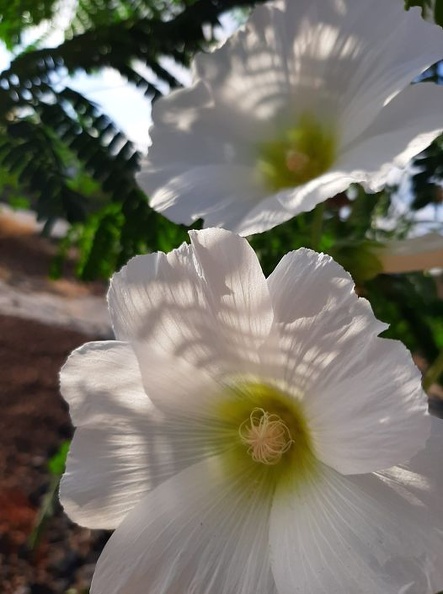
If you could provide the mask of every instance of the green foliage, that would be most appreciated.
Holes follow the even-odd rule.
[[[11,50],[21,42],[24,31],[40,24],[44,21],[52,19],[59,4],[59,0],[0,0],[0,38],[5,44],[7,48]]]
[[[433,18],[438,25],[443,26],[443,0],[405,0],[405,8],[409,9],[414,6],[422,7],[422,13],[425,18]]]
[[[66,440],[60,446],[56,453],[49,459],[48,464],[48,469],[51,475],[59,477],[62,475],[65,469],[67,455],[68,455],[70,445],[70,441]]]
[[[443,4],[442,0],[435,0],[434,13],[434,18],[435,22],[443,26]]]
[[[435,283],[431,276],[418,273],[404,275],[381,275],[365,285],[365,294],[368,298],[377,316],[390,324],[390,328],[383,334],[388,337],[399,339],[412,351],[420,354],[428,361],[434,361],[443,348],[441,328],[441,321],[443,317],[443,303],[437,294]],[[440,324],[436,324],[436,320],[440,320]]]
[[[47,521],[53,516],[58,497],[59,484],[62,475],[65,469],[66,461],[70,445],[70,441],[65,440],[60,446],[56,453],[48,460],[48,469],[51,476],[50,484],[44,496],[32,531],[29,537],[28,543],[31,549],[35,549],[40,541],[42,535],[45,529]]]
[[[414,198],[411,205],[414,211],[429,205],[437,205],[442,202],[443,194],[442,186],[443,182],[443,137],[440,137],[431,144],[429,148],[416,158],[415,162],[416,172],[412,177],[412,185],[414,194]]]

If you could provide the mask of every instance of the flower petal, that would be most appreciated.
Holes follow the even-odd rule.
[[[334,340],[340,353],[323,373],[305,401],[317,453],[320,459],[344,474],[362,473],[383,469],[408,459],[422,448],[429,433],[429,418],[427,414],[427,398],[421,387],[421,376],[409,353],[402,343],[387,339],[368,336],[365,345],[363,332],[359,339],[351,337],[331,334],[327,339]]]
[[[342,147],[354,139],[366,128],[385,105],[420,74],[443,57],[443,42],[440,28],[425,22],[421,17],[419,7],[406,11],[401,3],[376,0],[370,3],[360,0],[356,2],[348,2],[346,17],[338,23],[344,39],[346,35],[358,41],[358,49],[352,57],[353,62],[345,85],[341,107],[341,114]],[[416,104],[416,111],[421,108]]]
[[[269,229],[303,212],[309,212],[320,203],[346,190],[355,180],[350,174],[336,171],[330,171],[307,183],[296,187],[283,190],[272,196],[270,200],[265,200],[245,217],[246,223],[242,225],[241,235],[245,235],[260,232],[264,228]],[[267,215],[266,208],[271,211],[272,215]],[[260,216],[260,210],[264,211]]]
[[[110,341],[86,344],[71,355],[61,372],[61,390],[70,407],[70,411],[73,422],[77,427],[71,446],[67,462],[67,468],[61,482],[60,498],[67,514],[77,523],[93,528],[115,528],[132,508],[147,494],[150,489],[175,473],[216,450],[215,439],[206,439],[203,449],[198,424],[180,423],[171,419],[165,420],[164,416],[151,402],[143,388],[137,359],[128,344]]]
[[[130,426],[133,421],[151,413],[153,407],[143,388],[138,364],[130,346],[124,342],[114,341],[88,342],[72,352],[60,373],[61,393],[68,404],[71,418],[75,427],[97,426],[114,427],[117,421],[120,425]]]
[[[350,302],[355,301],[354,283],[349,274],[329,256],[306,249],[300,249],[286,254],[268,278],[268,285],[277,322],[289,323],[298,319],[318,315],[323,311],[342,307],[346,308]]]
[[[250,153],[242,149],[245,138],[259,137],[257,124],[252,114],[244,114],[232,109],[231,105],[218,104],[215,110],[213,95],[205,80],[196,80],[192,87],[177,90],[155,102],[152,115],[153,125],[150,131],[152,145],[149,149],[149,162],[157,163],[160,169],[171,160],[169,151],[172,143],[180,158],[175,162],[199,165],[220,163],[245,164],[250,162]]]
[[[181,172],[174,171],[152,195],[150,203],[152,207],[174,222],[188,224],[200,218],[205,218],[205,227],[217,226],[227,228],[233,231],[243,228],[242,224],[243,220],[248,213],[262,198],[262,191],[252,179],[251,167],[227,164],[192,167],[188,164],[184,164]],[[143,173],[139,180],[144,176],[148,179],[150,173]],[[161,174],[165,179],[165,174],[163,170]]]
[[[442,106],[442,88],[431,83],[420,83],[408,87],[393,99],[380,113],[374,121],[355,142],[350,145],[337,164],[337,169],[349,174],[357,181],[362,183],[372,191],[378,191],[386,182],[386,178],[393,166],[403,167],[415,156],[429,145],[440,133],[443,129]]]
[[[106,546],[98,562],[91,589],[91,594],[146,594],[148,588],[150,594],[181,594],[186,591],[201,594],[276,594],[268,556],[268,525],[271,500],[261,492],[260,485],[252,484],[247,475],[228,476],[219,459],[212,458],[192,466],[161,485],[146,497],[118,528]]]
[[[177,91],[155,103],[153,110],[153,127],[151,131],[152,145],[149,150],[148,157],[137,177],[140,187],[150,195],[151,206],[175,222],[188,224],[211,213],[206,222],[206,227],[213,225],[228,226],[257,201],[257,188],[251,172],[255,155],[245,140],[257,134],[258,125],[250,115],[238,114],[230,108],[220,104],[215,110],[208,88],[201,80],[190,88]],[[220,198],[221,202],[212,215],[211,208],[216,200],[215,191],[224,188]],[[171,146],[177,157],[171,161]]]
[[[443,47],[440,29],[422,20],[418,10],[405,11],[401,3],[373,0],[370,4],[361,0],[300,0],[296,2],[286,0],[255,9],[244,30],[240,30],[217,51],[210,54],[197,56],[195,63],[196,76],[205,81],[211,90],[215,103],[231,104],[235,110],[241,109],[246,114],[254,113],[257,122],[310,111],[332,123],[339,114],[346,143],[357,136],[372,120],[385,103],[429,66],[441,58]]]
[[[376,474],[390,486],[404,495],[409,494],[409,497],[421,502],[432,526],[432,531],[436,531],[443,538],[443,515],[441,511],[441,495],[443,491],[443,466],[441,462],[443,447],[443,420],[431,416],[431,428],[430,435],[425,448],[421,450],[413,458],[403,465],[394,467]]]
[[[358,298],[354,290],[354,283],[349,274],[329,256],[303,248],[285,255],[268,279],[268,284],[275,314],[274,327],[274,345],[267,345],[273,352],[274,369],[271,375],[280,379],[290,392],[307,397],[328,369],[339,374],[339,366],[334,366],[334,362],[341,354],[337,341],[345,349],[344,358],[356,348],[360,351],[361,345],[365,345],[368,339],[377,335],[388,327],[375,318],[367,301]]]
[[[260,348],[267,338],[272,326],[273,314],[267,284],[254,251],[244,239],[226,231],[213,229],[191,233],[191,246],[185,245],[169,254],[154,254],[135,258],[113,278],[109,295],[110,311],[117,334],[130,340],[138,359],[145,389],[154,403],[167,414],[191,420],[197,418],[216,423],[214,403],[216,398],[221,396],[232,376],[256,374],[261,370]]]
[[[409,86],[395,97],[379,114],[368,128],[344,150],[337,163],[325,174],[308,183],[298,187],[282,191],[276,196],[284,209],[294,215],[310,210],[323,201],[346,189],[352,183],[361,183],[369,191],[379,191],[386,183],[387,177],[393,167],[404,167],[411,159],[428,146],[443,131],[442,114],[442,90],[439,86],[429,83],[422,83]],[[253,219],[252,211],[247,218]]]
[[[376,319],[368,302],[355,294],[351,277],[329,257],[306,250],[299,250],[286,255],[268,280],[275,313],[276,325],[280,338],[277,352],[273,351],[274,370],[272,375],[280,380],[288,392],[302,399],[316,454],[325,463],[345,474],[362,473],[386,468],[410,458],[423,446],[428,434],[427,399],[421,387],[421,377],[409,353],[401,343],[377,337],[387,326]]]
[[[246,240],[230,232],[214,229],[201,232],[190,232],[192,246],[202,275],[211,291],[208,295],[213,310],[217,318],[223,325],[223,330],[227,333],[225,340],[231,350],[239,340],[241,349],[256,348],[263,342],[269,333],[273,320],[273,313],[267,283],[255,252]]]
[[[154,351],[171,356],[171,362],[179,358],[218,377],[226,373],[252,373],[259,361],[256,350],[269,334],[273,316],[267,284],[256,255],[245,239],[223,230],[210,229],[191,233],[192,246],[186,245],[166,255],[161,253],[135,257],[113,278],[109,294],[110,313],[117,335],[138,344],[136,348],[139,358],[147,353],[141,366],[143,374],[149,364],[149,352]]]
[[[293,594],[297,592],[305,594],[341,594],[345,592],[397,594],[434,594],[443,587],[443,537],[441,515],[441,504],[429,510],[409,487],[409,478],[405,478],[401,487],[375,475],[344,477],[324,466],[315,480],[303,485],[297,484],[290,490],[287,485],[277,490],[271,512],[270,529],[271,560],[273,572],[279,594]],[[427,492],[436,487],[432,476],[421,478],[421,487]],[[437,471],[441,489],[441,466],[435,456],[432,461],[432,472]],[[434,485],[425,482],[428,478]],[[443,444],[440,436],[440,449]]]
[[[286,34],[286,22],[299,22],[287,19],[285,24],[285,15],[276,3],[273,8],[261,6],[255,8],[245,27],[239,30],[220,48],[214,52],[206,54],[201,53],[196,56],[194,64],[195,77],[205,81],[209,88],[217,109],[219,105],[229,106],[237,119],[241,113],[248,121],[252,113],[256,124],[256,130],[247,136],[252,140],[258,140],[261,134],[269,128],[269,120],[283,109],[287,111],[290,92],[292,71],[287,65],[292,63],[292,39]],[[306,9],[307,2],[300,2],[296,5],[303,5]],[[229,110],[226,111],[229,120]]]

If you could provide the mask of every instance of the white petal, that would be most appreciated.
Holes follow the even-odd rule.
[[[340,367],[332,364],[341,354],[338,344],[344,349],[344,358],[357,347],[386,329],[387,325],[376,319],[367,301],[358,298],[354,290],[354,283],[350,275],[329,256],[303,248],[285,255],[268,279],[268,284],[275,314],[274,329],[279,338],[275,359],[274,376],[281,379],[290,390],[300,395],[309,393],[327,369],[339,371]]]
[[[271,513],[270,528],[271,560],[273,572],[279,594],[341,594],[350,592],[361,594],[433,594],[443,587],[443,532],[434,530],[434,519],[441,527],[441,515],[437,509],[430,511],[406,489],[401,490],[392,486],[385,480],[375,475],[344,477],[325,466],[310,483],[277,489]],[[440,474],[437,459],[434,470]]]
[[[256,350],[269,334],[273,315],[267,285],[255,253],[245,240],[224,230],[211,229],[192,233],[192,246],[186,245],[166,255],[161,253],[133,258],[113,279],[109,294],[110,312],[117,335],[135,342],[138,358],[143,357],[142,373],[150,372],[149,353],[155,351],[169,356],[173,366],[174,359],[182,359],[192,366],[210,371],[216,377],[226,373],[250,373],[257,369],[258,359]]]
[[[301,318],[317,315],[324,310],[341,307],[346,308],[349,302],[355,301],[354,283],[349,274],[329,256],[306,249],[299,249],[285,255],[268,278],[269,289],[277,322],[289,323]]]
[[[68,404],[71,418],[75,427],[95,426],[114,427],[116,423],[130,427],[134,420],[147,416],[152,412],[152,405],[143,388],[138,364],[130,345],[116,341],[88,342],[71,353],[60,373],[61,393]]]
[[[341,126],[343,144],[347,144],[367,127],[384,105],[428,67],[441,59],[443,52],[443,41],[440,28],[427,23],[421,18],[420,9],[416,8],[405,12],[402,3],[390,1],[378,0],[369,2],[360,1],[348,3],[349,18],[340,24],[341,29],[347,28],[349,33],[359,39],[358,66],[354,62],[343,96]],[[418,104],[415,109],[421,110]]]
[[[276,196],[283,206],[292,212],[294,216],[303,212],[307,212],[311,210],[318,204],[328,199],[333,197],[337,194],[346,190],[350,185],[356,181],[354,177],[347,172],[339,171],[333,169],[307,183],[300,186],[279,192]]]
[[[374,191],[379,190],[386,182],[386,177],[393,166],[403,167],[416,155],[429,145],[443,129],[442,114],[443,92],[439,86],[429,83],[422,83],[409,86],[389,103],[380,113],[374,121],[355,142],[351,144],[343,155],[336,167],[349,174],[357,181],[364,183],[367,188]]]
[[[148,153],[148,159],[137,176],[138,183],[149,196],[151,206],[175,222],[188,224],[206,215],[217,200],[217,189],[225,188],[220,198],[222,204],[216,206],[214,214],[205,221],[207,227],[215,223],[219,226],[231,226],[225,224],[226,217],[236,220],[238,211],[233,217],[228,210],[247,209],[256,201],[257,185],[253,178],[253,167],[255,152],[249,146],[250,139],[257,134],[258,125],[250,115],[241,114],[237,116],[234,110],[221,104],[215,110],[207,88],[200,80],[193,87],[175,92],[155,104],[153,111],[154,126],[151,130],[152,144]]]
[[[421,387],[421,377],[409,353],[400,342],[376,337],[380,329],[366,301],[356,299],[356,303],[347,310],[337,309],[281,329],[283,350],[286,358],[286,385],[302,398],[317,456],[324,462],[345,474],[362,473],[383,469],[408,459],[422,447],[428,435],[427,399]]]
[[[320,176],[305,184],[292,188],[282,190],[275,194],[258,196],[250,210],[235,221],[228,221],[230,228],[241,235],[245,236],[263,232],[291,219],[298,214],[312,210],[318,204],[347,189],[355,180],[350,174],[334,171]]]
[[[344,474],[360,473],[383,469],[410,458],[423,446],[428,434],[427,399],[421,387],[421,377],[408,352],[400,342],[379,338],[378,334],[387,327],[376,319],[368,302],[355,294],[351,277],[329,257],[306,250],[299,250],[285,256],[268,281],[275,311],[276,325],[280,338],[277,350],[269,348],[268,358],[274,362],[274,377],[279,379],[289,392],[302,399],[317,457]]]
[[[267,284],[254,251],[245,240],[226,231],[214,229],[191,233],[192,246],[185,245],[169,254],[154,254],[135,258],[113,278],[109,295],[110,311],[117,334],[130,340],[137,355],[145,388],[156,405],[169,414],[191,419],[209,419],[214,413],[214,399],[222,395],[224,382],[239,374],[256,374],[261,367],[259,348],[266,340],[272,326],[273,314]]]
[[[188,224],[200,218],[204,218],[206,227],[216,226],[226,228],[235,232],[242,229],[242,222],[247,214],[262,198],[263,190],[259,188],[253,179],[251,167],[230,164],[212,165],[193,167],[185,163],[180,171],[175,171],[170,175],[167,167],[162,173],[164,182],[152,194],[150,203],[152,207],[174,222]],[[148,179],[149,173],[144,173],[139,180]]]
[[[241,150],[245,140],[252,137],[260,138],[259,127],[253,115],[240,113],[230,105],[219,103],[215,109],[212,91],[207,85],[207,80],[197,80],[190,88],[177,90],[156,102],[153,107],[153,125],[150,132],[152,144],[148,152],[149,160],[161,166],[171,160],[168,151],[172,142],[180,157],[177,161],[196,165],[226,162],[236,164],[243,162],[248,153]]]
[[[245,236],[268,230],[292,218],[297,214],[311,210],[319,203],[346,189],[360,178],[340,171],[325,174],[306,184],[270,195],[266,189],[260,185],[254,168],[229,164],[193,167],[182,163],[174,166],[166,166],[157,173],[143,172],[139,177],[139,182],[147,182],[149,175],[155,186],[155,180],[159,180],[158,189],[153,192],[150,203],[152,207],[174,222],[189,224],[200,218],[204,218],[204,227],[218,226]]]
[[[431,433],[425,447],[409,461],[403,465],[391,468],[378,474],[389,486],[399,491],[400,494],[421,502],[427,514],[433,530],[443,537],[443,516],[441,507],[443,488],[443,467],[441,460],[443,449],[443,420],[431,416]]]
[[[421,376],[404,344],[386,339],[368,337],[366,346],[361,335],[361,340],[347,340],[343,346],[337,336],[337,348],[342,348],[342,353],[332,364],[335,369],[326,369],[306,400],[306,406],[317,453],[320,459],[344,474],[361,473],[383,469],[408,459],[422,448],[429,433],[429,418],[427,414],[427,399],[421,387]]]
[[[88,343],[73,353],[61,372],[61,387],[63,395],[68,402],[73,423],[77,426],[68,456],[66,472],[62,479],[60,497],[66,512],[77,523],[93,528],[115,528],[132,508],[142,499],[151,488],[177,472],[216,450],[216,436],[207,435],[203,445],[197,421],[193,423],[166,421],[161,413],[151,402],[143,389],[137,359],[128,345],[116,342]],[[211,432],[210,425],[206,431]]]
[[[386,180],[393,167],[404,167],[411,159],[428,146],[443,131],[442,110],[443,93],[439,86],[428,83],[410,85],[393,99],[379,114],[370,126],[344,150],[337,163],[325,174],[308,183],[298,187],[282,191],[274,197],[293,215],[312,210],[317,204],[348,188],[351,183],[361,183],[369,191],[378,191],[386,184]],[[253,218],[251,212],[248,217]]]
[[[246,240],[226,231],[213,229],[201,232],[190,232],[192,246],[202,275],[208,287],[208,300],[218,320],[222,322],[217,339],[223,339],[231,350],[238,342],[238,350],[249,349],[256,349],[268,336],[273,320],[273,313],[267,283],[255,252]]]
[[[203,81],[198,81],[189,88],[178,90],[156,102],[153,107],[153,125],[150,131],[152,143],[148,151],[148,158],[152,168],[159,169],[171,161],[168,149],[173,146],[177,156],[175,163],[207,165],[223,162],[229,155],[230,146],[233,152],[232,156],[233,162],[238,162],[239,156],[235,141],[241,140],[244,123],[240,122],[234,122],[222,105],[216,112],[213,108],[213,101],[209,90]],[[225,120],[231,121],[232,125],[226,126]]]
[[[371,122],[383,105],[429,66],[442,57],[443,45],[439,28],[428,24],[421,19],[418,9],[405,12],[400,2],[373,0],[370,4],[362,0],[288,1],[256,8],[243,31],[238,32],[220,49],[212,54],[198,56],[196,62],[196,74],[210,86],[216,103],[231,104],[236,112],[240,107],[246,115],[253,112],[258,121],[299,114],[307,110],[330,122],[339,118],[344,143],[351,141]]]
[[[290,93],[291,73],[288,67],[292,57],[292,47],[286,47],[285,15],[276,7],[272,9],[260,6],[255,8],[244,30],[239,30],[218,50],[209,54],[198,54],[195,60],[194,67],[195,74],[209,86],[216,105],[229,105],[234,112],[244,114],[247,119],[252,113],[259,129],[263,129],[263,125],[283,109],[287,111]],[[257,135],[253,134],[251,140],[255,140]],[[292,39],[287,40],[292,46]]]
[[[271,499],[265,496],[259,485],[248,483],[249,475],[229,476],[216,457],[195,465],[179,474],[150,493],[127,518],[110,539],[98,562],[90,594],[162,594],[181,594],[185,593],[204,594],[276,594],[268,556],[268,524]]]

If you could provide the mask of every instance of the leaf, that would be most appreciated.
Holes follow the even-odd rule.
[[[49,459],[48,464],[48,469],[51,474],[55,476],[61,476],[65,470],[66,460],[69,450],[70,445],[70,441],[66,439],[60,446],[57,452]]]
[[[441,0],[435,0],[434,13],[434,19],[436,23],[443,27],[443,1]]]

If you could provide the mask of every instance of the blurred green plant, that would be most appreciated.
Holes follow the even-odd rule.
[[[46,526],[46,522],[54,513],[55,506],[58,500],[58,491],[60,480],[65,468],[66,460],[69,451],[70,441],[63,441],[56,453],[48,460],[47,466],[50,477],[50,483],[41,503],[33,529],[29,537],[28,542],[31,549],[35,549],[38,544]]]
[[[423,15],[427,18],[433,18],[437,24],[443,26],[443,4],[442,0],[405,0],[405,6],[407,10],[413,6],[417,6],[421,7],[423,11]]]

